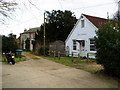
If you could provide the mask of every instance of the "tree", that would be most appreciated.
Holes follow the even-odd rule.
[[[8,37],[4,36],[2,38],[2,52],[9,52],[10,51],[15,52],[18,47],[17,43],[13,36],[13,34],[9,34],[9,36]]]
[[[0,15],[1,19],[0,17],[0,22],[4,22],[4,16],[6,18],[10,18],[10,14],[12,14],[12,13],[15,9],[14,5],[15,6],[18,4],[14,1],[6,0],[8,1],[4,0],[0,0]]]
[[[46,50],[47,48],[49,43],[57,40],[65,41],[70,32],[74,26],[77,20],[74,14],[75,13],[70,12],[72,11],[66,11],[68,10],[64,11],[57,10],[59,11],[53,10],[52,12],[46,11],[46,17],[47,15],[46,20],[45,26],[46,34]],[[40,44],[42,48],[43,42],[44,39],[43,38],[44,24],[42,25],[41,26],[40,32],[39,30],[35,36],[36,37],[35,40],[37,42],[39,42],[39,46]],[[42,51],[44,49],[41,49],[41,50]]]
[[[120,21],[120,12],[118,10],[115,14],[114,19],[115,20]]]
[[[118,11],[116,12],[114,16],[114,20],[120,21],[120,1],[117,1],[118,5]]]
[[[75,13],[70,12],[72,11],[66,11],[68,10],[64,11],[57,10],[59,11],[53,10],[52,12],[46,11],[46,17],[47,15],[46,20],[45,26],[46,34],[46,50],[47,48],[49,43],[57,40],[65,41],[68,35],[74,26],[77,20],[74,14]],[[43,39],[44,24],[42,25],[41,26],[40,32],[39,30],[35,36],[35,38],[36,44],[40,43],[38,44],[41,45],[41,53],[43,49],[42,48],[44,37]]]
[[[65,41],[65,40],[72,29],[77,20],[74,14],[70,11],[63,11],[65,12],[58,10],[59,11],[53,10],[52,12],[48,12],[47,10],[46,14],[47,16],[46,21],[46,25],[45,23],[46,27],[46,39],[48,43],[53,41],[58,40]],[[40,35],[40,40],[43,41],[43,29],[44,31],[43,26],[42,24],[40,32],[38,32],[41,36]]]
[[[116,27],[114,26],[108,21],[108,22],[101,24],[99,29],[96,33],[97,35],[97,37],[95,37],[95,43],[97,51],[97,58],[96,56],[97,63],[102,64],[104,67],[105,71],[106,71],[115,75],[119,76],[120,74],[120,59],[119,61],[120,57],[120,30],[118,30],[117,24]]]

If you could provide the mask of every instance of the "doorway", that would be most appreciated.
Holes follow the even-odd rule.
[[[86,57],[85,50],[85,40],[81,40],[80,43],[80,56],[84,57],[85,55]]]

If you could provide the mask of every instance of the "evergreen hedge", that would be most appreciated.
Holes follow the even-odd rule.
[[[105,71],[106,71],[112,74],[113,75],[118,75],[116,76],[120,77],[120,29],[119,31],[117,26],[118,25],[114,26],[110,23],[110,21],[107,22],[102,24],[100,24],[100,27],[98,31],[96,32],[97,36],[96,38],[95,36],[95,42],[97,53],[96,57],[97,63],[102,64],[104,67]]]

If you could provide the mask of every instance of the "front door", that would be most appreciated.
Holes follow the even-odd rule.
[[[81,41],[80,42],[80,56],[83,56],[81,57],[86,56],[85,53],[85,41],[83,40]]]

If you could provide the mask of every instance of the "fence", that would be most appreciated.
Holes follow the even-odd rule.
[[[55,57],[53,58],[58,57],[59,61],[60,59],[61,56],[66,56],[66,53],[62,53],[59,51],[55,52],[57,51],[48,51],[48,55],[53,57]],[[74,59],[75,58],[77,58],[79,61],[81,58],[81,57],[79,53],[77,54],[76,57],[75,56],[74,58],[75,55],[74,54],[74,53],[70,54],[69,55],[72,61],[74,61]],[[91,56],[89,55],[96,55],[93,53],[87,53],[87,57],[83,59],[86,59],[88,62],[88,58]]]

